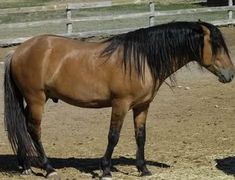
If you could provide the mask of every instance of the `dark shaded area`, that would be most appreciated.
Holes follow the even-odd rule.
[[[196,3],[193,3],[199,6],[206,7],[208,6],[207,2],[200,2]]]
[[[228,4],[228,0],[207,0],[207,5],[210,6],[227,6]],[[235,0],[233,0],[233,4],[235,4]]]
[[[73,158],[49,158],[49,160],[54,168],[56,169],[60,169],[68,167],[69,168],[75,168],[81,172],[82,173],[84,173],[91,174],[93,178],[98,177],[99,177],[99,174],[94,171],[101,169],[100,168],[100,158],[75,158],[71,157]],[[16,157],[13,155],[0,155],[0,172],[9,176],[11,176],[15,174],[19,174],[19,170],[18,170]],[[126,165],[130,165],[135,166],[136,162],[136,160],[132,158],[128,158],[121,156],[122,157],[112,159],[112,164],[113,166],[118,165],[124,166]],[[146,161],[147,165],[152,166],[163,168],[168,168],[171,166],[169,165],[164,163],[160,163],[155,161]],[[120,172],[127,175],[129,173],[119,171],[116,167],[112,167],[112,171],[115,172]],[[35,174],[38,176],[42,176],[41,172],[40,174]]]
[[[17,164],[17,160],[16,156],[12,155],[0,155],[0,172],[6,171],[13,172],[17,172],[18,170]]]
[[[15,175],[20,175],[20,172],[18,168],[16,156],[10,155],[0,155],[0,173],[4,175],[5,175],[10,178],[14,176]]]
[[[229,175],[231,175],[235,176],[235,157],[227,157],[223,159],[217,159],[215,160],[217,164],[216,167],[218,169]]]

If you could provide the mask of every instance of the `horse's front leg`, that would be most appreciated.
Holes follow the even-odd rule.
[[[111,169],[111,159],[114,148],[117,144],[119,139],[120,133],[122,126],[124,118],[126,114],[129,109],[128,103],[121,101],[115,101],[112,105],[112,112],[110,126],[108,137],[108,143],[106,151],[104,155],[101,160],[101,168],[103,172],[102,177],[102,179],[107,179],[112,177],[111,174],[110,167]]]
[[[144,149],[146,137],[146,121],[149,105],[149,104],[144,106],[136,108],[133,109],[134,120],[135,130],[135,135],[137,146],[136,159],[136,163],[137,169],[141,172],[141,176],[151,175],[151,172],[147,169],[145,160]]]

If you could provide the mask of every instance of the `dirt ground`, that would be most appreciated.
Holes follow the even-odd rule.
[[[173,180],[188,180],[197,179],[207,180],[234,179],[235,171],[235,81],[229,84],[221,84],[216,77],[205,70],[201,71],[197,65],[192,65],[190,70],[184,68],[177,72],[177,86],[170,89],[165,83],[160,89],[154,101],[151,105],[147,122],[147,133],[146,154],[147,164],[153,175],[144,179]],[[60,101],[56,104],[51,101],[46,106],[42,124],[42,140],[51,162],[63,179],[99,179],[100,172],[99,167],[99,159],[103,154],[106,148],[109,123],[111,109],[83,109],[66,104]],[[123,127],[119,143],[113,155],[113,179],[141,179],[135,167],[135,152],[136,148],[134,135],[132,115],[131,111],[126,118]],[[16,158],[13,154],[7,139],[3,124],[3,87],[0,90],[0,162],[0,179],[44,179],[45,172],[39,169],[33,168],[37,176],[21,176],[17,170]],[[235,29],[231,28],[222,28],[230,48],[232,57],[235,63]],[[0,65],[0,81],[3,82],[3,65]],[[0,56],[2,61],[3,55],[10,49],[1,49]]]

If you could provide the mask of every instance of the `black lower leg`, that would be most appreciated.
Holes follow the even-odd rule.
[[[120,131],[115,129],[110,129],[108,137],[108,144],[105,154],[101,160],[101,166],[103,173],[103,177],[111,176],[110,167],[111,169],[111,159],[114,148],[117,144],[119,139]]]
[[[46,170],[47,174],[49,174],[56,171],[55,170],[52,166],[51,166],[47,157],[46,156],[43,146],[41,142],[39,133],[36,127],[32,123],[28,122],[28,130],[31,137],[34,143],[34,145],[38,152],[39,160],[40,164],[39,165],[40,167]]]
[[[41,163],[41,167],[46,170],[47,174],[47,175],[53,172],[55,172],[55,170],[51,165],[46,155],[43,147],[41,141],[37,141],[37,142],[35,141],[34,143],[39,153],[40,158],[39,156]]]
[[[22,148],[24,147],[19,146],[17,152],[17,156],[18,164],[19,168],[23,171],[28,170],[31,168],[30,165],[29,159],[27,158],[26,151]],[[20,142],[19,144],[21,144]]]
[[[145,142],[146,136],[145,127],[141,127],[140,129],[139,127],[135,133],[137,146],[136,160],[136,164],[137,168],[141,173],[142,176],[146,175],[150,175],[151,174],[149,170],[147,169],[145,160],[144,151]]]

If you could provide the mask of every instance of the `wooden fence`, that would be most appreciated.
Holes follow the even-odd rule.
[[[165,11],[155,11],[155,5],[153,0],[149,0],[149,11],[145,12],[137,13],[122,14],[118,15],[98,16],[81,17],[77,18],[73,18],[72,14],[72,10],[76,10],[88,8],[109,7],[113,6],[112,1],[106,1],[94,3],[80,3],[76,4],[72,3],[67,4],[46,6],[34,7],[21,8],[1,9],[0,14],[21,13],[37,12],[44,11],[48,11],[65,10],[66,12],[67,18],[62,19],[50,20],[39,21],[19,23],[9,24],[0,24],[0,28],[21,28],[34,27],[46,25],[51,24],[61,24],[61,23],[65,24],[67,31],[66,33],[62,33],[61,35],[68,36],[75,36],[84,37],[104,35],[104,34],[108,35],[120,33],[129,31],[134,29],[132,28],[112,29],[96,31],[80,32],[73,32],[73,23],[78,22],[98,21],[119,20],[128,18],[131,19],[143,17],[147,17],[149,20],[149,26],[153,26],[155,23],[157,17],[166,16],[184,15],[193,14],[205,13],[210,12],[219,12],[224,11],[228,12],[228,18],[223,20],[215,20],[210,23],[217,25],[231,25],[235,24],[235,19],[233,19],[233,11],[235,10],[235,6],[233,4],[233,0],[228,0],[230,6],[214,7],[210,7],[189,9],[185,9]],[[20,37],[22,38],[10,39],[6,39],[0,40],[0,47],[5,47],[19,44],[31,37]]]

